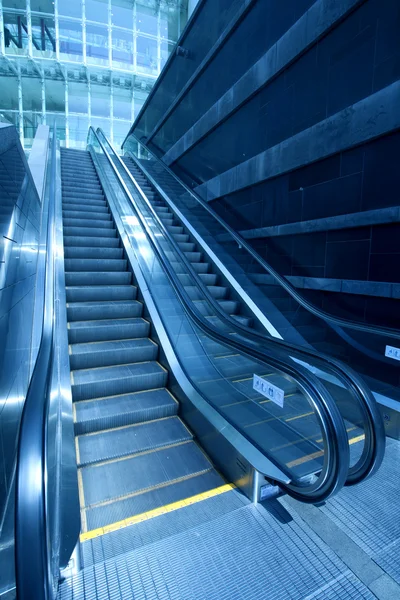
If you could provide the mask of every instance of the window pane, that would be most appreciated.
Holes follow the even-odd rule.
[[[124,31],[116,29],[113,29],[112,36],[112,57],[113,63],[121,63],[122,68],[128,65],[133,65],[133,39],[132,32]]]
[[[94,85],[92,82],[91,87],[91,112],[93,116],[99,116],[110,117],[110,88],[106,86]]]
[[[78,60],[82,55],[82,30],[81,23],[76,21],[69,21],[61,19],[59,21],[60,53],[69,54],[69,59],[74,60]]]
[[[118,118],[127,119],[129,120],[131,117],[131,102],[132,94],[131,90],[126,90],[120,89],[113,87],[113,101],[114,117]]]
[[[108,0],[86,0],[86,19],[103,23],[108,23]]]
[[[112,0],[112,17],[112,24],[132,30],[133,28],[133,2],[130,0]]]
[[[157,35],[157,14],[155,9],[137,5],[137,30],[144,33],[155,35]]]
[[[81,0],[68,0],[66,1],[62,1],[58,3],[59,14],[65,16],[81,18],[82,16],[82,5]],[[41,9],[39,8],[32,8],[31,6],[32,10],[44,10],[43,5],[43,1],[37,0],[34,4],[41,5]],[[46,8],[45,12],[49,12],[47,8]]]
[[[69,130],[70,144],[71,146],[76,145],[79,147],[86,147],[86,142],[88,133],[89,123],[87,117],[82,115],[83,116],[69,116]],[[77,144],[74,143],[77,142]]]
[[[88,87],[87,82],[79,82],[69,81],[68,93],[69,107],[69,113],[82,113],[86,115],[88,111]]]
[[[142,36],[138,36],[137,41],[137,64],[139,69],[144,70],[151,72],[157,73],[157,42],[155,39],[147,38]]]
[[[108,31],[106,27],[99,26],[90,24],[87,24],[86,28],[87,40],[87,57],[89,62],[97,62],[98,59],[100,59],[104,62],[108,62]],[[90,61],[91,58],[96,59],[95,61]]]

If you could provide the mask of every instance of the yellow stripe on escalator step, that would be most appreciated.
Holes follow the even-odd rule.
[[[235,484],[226,484],[216,488],[170,504],[149,511],[111,524],[106,526],[85,532],[80,535],[80,541],[84,542],[89,540],[112,532],[156,517],[161,515],[166,514],[202,501],[222,494],[232,490],[235,488]]]

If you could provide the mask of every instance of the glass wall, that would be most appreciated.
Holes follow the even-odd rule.
[[[91,124],[102,124],[103,129],[108,130],[116,145],[122,142],[171,52],[187,20],[187,0],[87,0],[83,3],[79,0],[3,0],[0,11],[5,26],[0,33],[0,56],[3,52],[9,60],[0,71],[0,115],[17,125],[25,148],[29,148],[37,124],[57,121],[63,143],[71,147],[84,147],[86,138],[83,132]]]

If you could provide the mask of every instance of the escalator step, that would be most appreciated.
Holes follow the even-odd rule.
[[[94,529],[123,520],[138,514],[142,514],[160,507],[168,505],[214,489],[225,484],[225,482],[215,470],[211,470],[177,482],[147,491],[141,493],[133,497],[125,499],[121,499],[109,505],[94,507],[85,511],[88,531]]]
[[[99,302],[77,302],[67,303],[67,315],[68,321],[86,321],[104,319],[113,319],[137,317],[142,316],[143,306],[141,302],[134,300],[118,300],[110,302],[109,301]]]
[[[123,255],[123,248],[102,247],[68,246],[64,245],[64,255],[66,259],[112,259],[122,259]]]
[[[68,324],[68,339],[70,344],[89,342],[136,338],[142,338],[148,336],[150,328],[149,322],[140,317],[135,318],[103,319],[98,320],[80,321],[73,321]]]
[[[65,269],[67,272],[78,271],[85,271],[92,272],[97,271],[101,272],[112,271],[126,271],[127,267],[127,261],[123,259],[108,259],[103,256],[96,258],[81,258],[65,259]],[[97,251],[99,255],[103,254],[101,249]]]
[[[121,364],[156,360],[158,355],[158,345],[148,338],[135,338],[123,340],[119,339],[111,341],[101,342],[82,343],[70,345],[70,366],[72,370],[115,365]]]
[[[63,194],[63,207],[69,205],[67,206],[75,205],[78,207],[85,207],[85,209],[97,211],[107,207],[107,204],[102,194],[97,195],[93,198],[92,196],[85,198],[80,195],[78,197],[75,195]]]
[[[89,237],[85,235],[66,235],[64,231],[64,247],[70,246],[77,247],[85,247],[85,248],[89,246],[97,248],[119,248],[120,244],[119,238]]]
[[[65,273],[65,281],[67,286],[112,286],[116,285],[117,286],[129,285],[131,283],[132,275],[130,271],[108,271],[104,272],[96,271],[91,272],[79,271],[74,271],[68,272]]]
[[[114,228],[114,223],[110,220],[105,220],[101,219],[99,220],[93,219],[71,218],[64,218],[63,223],[65,228],[81,227],[88,228],[94,228],[102,231],[105,230],[109,230]]]
[[[209,285],[211,286],[207,286],[210,293],[213,297],[218,300],[221,299],[225,299],[228,293],[228,288],[224,286],[215,286]],[[198,300],[202,299],[200,292],[196,286],[185,286],[185,289],[192,300]]]
[[[109,463],[85,467],[80,470],[84,489],[85,507],[119,498],[135,493],[147,490],[156,486],[165,485],[181,479],[211,470],[212,466],[203,453],[192,440],[178,445],[160,449],[150,453],[117,460]]]
[[[176,415],[178,411],[178,403],[165,388],[156,389],[100,398],[74,404],[75,422],[74,426],[76,434],[88,433],[110,428],[128,425]]]
[[[77,441],[79,466],[97,463],[118,458],[129,455],[133,455],[152,450],[191,440],[193,436],[180,419],[175,416],[167,418],[119,428],[78,436]]]
[[[64,236],[77,236],[96,237],[101,239],[106,238],[117,238],[117,233],[116,229],[106,229],[102,228],[100,229],[93,227],[76,226],[70,227],[66,226],[68,227],[64,227]]]
[[[79,210],[72,210],[63,208],[63,219],[69,220],[72,219],[86,220],[90,221],[95,220],[102,220],[106,222],[111,222],[111,217],[110,213],[105,208],[103,212],[86,211],[85,209]]]
[[[99,215],[104,214],[110,215],[107,207],[105,203],[99,203],[99,205],[86,204],[75,203],[71,203],[64,201],[62,205],[64,211],[70,211],[83,214],[92,213]]]
[[[106,396],[131,393],[132,392],[164,387],[167,381],[167,372],[162,368],[160,364],[154,361],[135,363],[106,367],[79,370],[71,372],[72,386],[72,396],[74,401],[86,400]]]
[[[86,302],[107,301],[136,299],[137,291],[136,286],[130,285],[122,285],[118,286],[114,285],[108,286],[66,286],[66,298],[67,302]]]

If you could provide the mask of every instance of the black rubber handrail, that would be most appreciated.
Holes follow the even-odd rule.
[[[49,401],[49,388],[52,366],[54,327],[54,256],[56,176],[56,132],[54,128],[51,151],[51,167],[49,193],[49,206],[47,230],[47,245],[44,290],[44,308],[41,340],[35,365],[25,401],[21,419],[17,453],[15,516],[15,553],[16,587],[18,600],[51,600],[54,596],[54,583],[51,577],[49,565],[51,550],[48,543],[48,532],[46,512],[46,459],[47,417]]]
[[[263,259],[241,235],[227,224],[207,203],[186,184],[158,157],[131,132],[131,137],[147,151],[186,191],[218,222],[233,239],[237,243],[240,248],[244,248],[261,267],[265,270],[304,308],[316,316],[326,321],[334,323],[335,325],[377,335],[390,336],[396,339],[400,339],[400,330],[383,327],[375,325],[368,325],[334,316],[320,309],[303,297],[289,281],[278,273],[272,266]],[[128,149],[127,153],[130,157],[135,158]]]
[[[381,414],[371,391],[361,376],[340,360],[316,351],[310,347],[296,345],[277,338],[273,338],[246,326],[240,323],[225,313],[209,292],[207,288],[192,267],[186,256],[182,253],[160,219],[149,201],[134,178],[118,155],[115,154],[133,183],[138,188],[150,211],[165,235],[169,240],[208,301],[221,318],[238,332],[269,346],[273,345],[286,353],[306,361],[310,358],[324,369],[332,372],[345,386],[353,396],[364,417],[365,429],[365,441],[363,451],[355,464],[350,467],[345,485],[354,485],[375,473],[381,465],[385,451],[385,434],[384,425]],[[165,200],[170,203],[168,196],[141,163],[131,154],[130,157],[151,183],[162,195]]]
[[[305,502],[319,502],[328,497],[340,489],[345,482],[348,469],[349,453],[346,430],[343,420],[337,407],[329,392],[319,380],[303,367],[294,364],[285,357],[271,356],[264,352],[256,349],[243,341],[233,339],[214,327],[194,308],[191,300],[150,228],[107,151],[97,132],[90,128],[109,163],[126,196],[131,203],[172,286],[181,302],[184,309],[190,320],[204,333],[216,341],[234,349],[251,358],[269,364],[279,371],[293,379],[311,400],[320,423],[326,449],[323,468],[319,477],[308,485],[303,483],[302,485],[291,484],[287,485],[279,484],[291,495]],[[273,457],[267,457],[285,472],[285,466],[277,464]],[[242,433],[252,444],[257,445],[246,434]],[[262,448],[258,447],[260,451],[265,452]],[[100,132],[105,139],[104,133]]]

